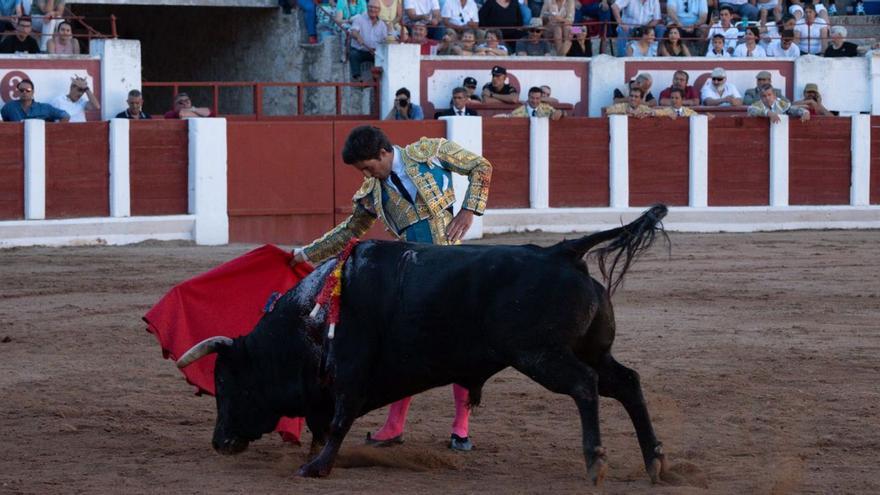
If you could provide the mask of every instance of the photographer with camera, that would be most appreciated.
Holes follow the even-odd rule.
[[[386,116],[384,120],[423,120],[424,116],[421,107],[411,101],[411,92],[404,87],[397,90],[395,94],[395,103],[393,107]]]
[[[828,110],[822,103],[822,99],[817,86],[815,83],[807,83],[804,88],[803,99],[793,102],[793,105],[803,107],[809,111],[811,115],[833,115],[832,111]]]

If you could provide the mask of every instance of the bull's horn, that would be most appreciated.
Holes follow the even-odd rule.
[[[203,357],[216,352],[220,346],[230,346],[233,342],[232,338],[221,336],[216,336],[204,340],[191,348],[176,362],[178,368],[183,368],[191,364],[195,361]]]

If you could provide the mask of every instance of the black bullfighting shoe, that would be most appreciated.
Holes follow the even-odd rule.
[[[370,433],[367,433],[365,444],[368,445],[378,447],[390,447],[395,445],[399,445],[404,443],[404,439],[403,434],[385,440],[381,440],[373,439]]]
[[[449,448],[453,450],[462,451],[471,451],[474,447],[473,443],[469,439],[469,437],[461,437],[455,434],[451,434]]]

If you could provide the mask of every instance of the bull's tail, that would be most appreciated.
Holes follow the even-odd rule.
[[[659,204],[651,207],[635,220],[628,224],[617,228],[599,232],[577,239],[562,242],[557,246],[561,251],[580,259],[588,253],[596,259],[608,291],[612,293],[621,283],[625,274],[634,260],[652,245],[658,232],[668,239],[661,222],[662,218],[667,214],[668,210],[665,205]],[[607,245],[590,252],[595,246],[609,241]]]

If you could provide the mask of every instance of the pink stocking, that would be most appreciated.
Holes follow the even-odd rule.
[[[467,389],[456,384],[453,384],[453,393],[455,404],[455,416],[452,427],[452,433],[463,438],[468,437],[470,408],[468,406],[469,393]]]
[[[407,397],[391,404],[388,416],[384,425],[376,434],[371,436],[372,439],[381,441],[390,439],[400,435],[403,433],[404,428],[409,407],[413,397]]]

